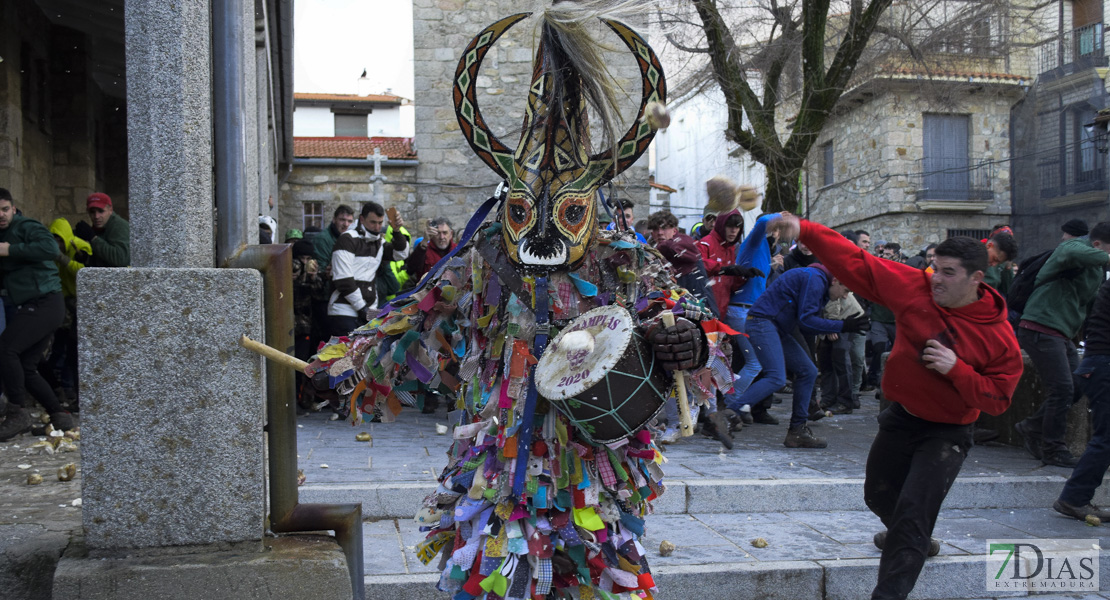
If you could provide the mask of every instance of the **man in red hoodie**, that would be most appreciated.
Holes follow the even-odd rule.
[[[1005,300],[992,288],[981,282],[988,263],[985,246],[973,238],[948,238],[936,248],[936,271],[930,274],[906,265],[874,258],[829,228],[788,215],[776,223],[784,238],[799,237],[841,282],[859,295],[893,310],[898,332],[883,374],[882,392],[893,404],[879,415],[880,428],[872,445],[866,467],[865,502],[889,529],[875,536],[875,543],[883,550],[873,600],[906,598],[913,588],[927,555],[939,552],[939,544],[930,539],[939,509],[972,444],[972,427],[981,410],[996,416],[1007,409],[1022,372],[1022,356],[1012,329],[1007,322]]]

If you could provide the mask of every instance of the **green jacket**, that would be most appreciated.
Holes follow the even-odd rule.
[[[1109,261],[1107,253],[1093,247],[1087,238],[1075,238],[1061,243],[1053,252],[1038,274],[1033,291],[1028,300],[1021,318],[1053,329],[1070,338],[1076,337],[1087,315],[1088,308],[1104,279],[1104,269]]]
[[[0,257],[0,281],[7,292],[10,301],[17,305],[52,292],[62,292],[61,284],[54,258],[60,251],[53,236],[45,226],[36,220],[17,215],[9,227],[0,231],[0,242],[10,243],[9,256]]]
[[[1011,261],[1007,261],[988,268],[984,273],[984,277],[983,281],[1005,296],[1008,292],[1014,277]]]
[[[330,263],[334,246],[338,238],[343,232],[339,232],[333,223],[316,235],[313,241],[314,255],[317,261],[321,274],[327,269]]]
[[[125,267],[130,266],[130,244],[129,223],[124,219],[113,213],[107,222],[103,231],[98,233],[90,243],[93,250],[88,267]]]

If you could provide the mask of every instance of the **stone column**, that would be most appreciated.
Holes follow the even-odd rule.
[[[166,2],[147,0],[127,0],[125,4],[130,209],[132,242],[131,250],[132,264],[137,267],[215,267],[213,201],[210,1]]]

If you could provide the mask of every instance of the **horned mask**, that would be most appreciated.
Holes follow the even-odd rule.
[[[455,76],[453,97],[459,124],[474,152],[507,183],[508,193],[500,214],[504,250],[508,258],[526,271],[547,272],[575,267],[585,255],[598,224],[596,195],[599,188],[629,167],[647,150],[655,131],[643,117],[648,103],[665,101],[666,87],[663,71],[653,50],[639,34],[617,20],[601,19],[622,41],[634,55],[642,79],[642,95],[637,118],[619,139],[600,152],[591,153],[587,107],[600,111],[603,70],[591,69],[583,60],[581,26],[569,30],[545,18],[541,28],[520,139],[515,149],[509,148],[490,131],[479,110],[475,83],[483,58],[508,29],[532,14],[526,13],[509,16],[487,27],[472,40],[461,57]],[[601,115],[606,131],[614,111]]]

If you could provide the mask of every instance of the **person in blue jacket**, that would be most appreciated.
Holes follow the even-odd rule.
[[[741,244],[736,254],[735,263],[736,270],[745,270],[750,276],[747,282],[730,296],[728,307],[721,307],[724,319],[729,326],[741,334],[746,334],[746,319],[751,306],[767,287],[767,274],[771,272],[771,261],[770,248],[766,240],[766,230],[769,223],[778,218],[778,213],[760,216],[751,231]],[[746,391],[761,371],[761,364],[748,337],[741,335],[735,337],[745,365],[736,373],[733,389],[725,395],[726,406],[735,407],[734,412],[742,410],[743,404],[736,404],[737,399]],[[767,412],[769,402],[749,407],[752,421],[767,424],[777,424],[777,420]],[[727,274],[734,269],[730,266],[721,271]],[[734,415],[728,415],[731,420]]]
[[[809,267],[794,269],[784,272],[756,299],[747,316],[746,329],[765,376],[751,385],[745,392],[728,404],[728,408],[735,411],[745,404],[754,405],[782,387],[786,382],[787,368],[794,373],[793,404],[789,430],[783,445],[790,448],[825,448],[828,442],[814,436],[806,425],[812,393],[818,372],[806,349],[791,335],[796,326],[806,333],[846,333],[863,331],[868,323],[866,316],[852,317],[843,321],[826,320],[819,315],[829,299],[840,299],[847,295],[848,289],[830,274],[823,265],[815,264]]]

